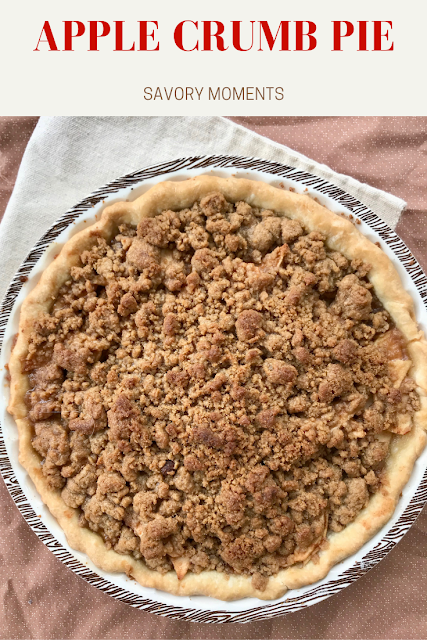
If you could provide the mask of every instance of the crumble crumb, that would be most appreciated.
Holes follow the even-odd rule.
[[[392,433],[399,433],[402,413],[410,421],[419,404],[413,381],[405,376],[397,389],[388,362],[407,358],[403,339],[376,298],[367,276],[371,266],[331,251],[322,233],[305,231],[300,223],[242,202],[232,204],[217,192],[181,211],[168,211],[141,221],[137,228],[123,224],[109,244],[99,237],[91,250],[86,250],[57,295],[52,311],[37,320],[23,368],[31,380],[27,401],[34,432],[33,446],[43,459],[41,468],[51,488],[60,491],[66,504],[80,510],[79,524],[101,534],[107,548],[143,560],[148,567],[163,573],[175,568],[180,579],[189,571],[196,573],[206,570],[251,575],[255,589],[265,590],[270,576],[291,565],[315,557],[329,531],[339,531],[355,519],[378,488]]]

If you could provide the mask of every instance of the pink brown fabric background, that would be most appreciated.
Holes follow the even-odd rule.
[[[125,639],[148,638],[373,638],[409,638],[420,639],[425,637],[425,592],[427,585],[427,514],[425,510],[410,531],[394,550],[374,569],[346,590],[324,602],[294,614],[264,622],[241,625],[206,625],[174,621],[137,611],[98,591],[73,574],[50,553],[29,529],[16,508],[5,487],[0,480],[0,558],[2,579],[0,583],[0,638],[121,638]],[[396,230],[427,270],[427,118],[327,117],[234,117],[235,122],[329,166],[333,169],[403,198],[408,204]],[[0,117],[0,218],[10,197],[21,158],[38,118]]]

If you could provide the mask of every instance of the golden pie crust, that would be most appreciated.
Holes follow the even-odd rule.
[[[392,516],[402,491],[408,481],[417,458],[425,446],[427,422],[427,343],[416,321],[413,301],[404,288],[397,271],[385,253],[360,233],[357,227],[347,219],[331,212],[308,196],[273,187],[261,182],[231,178],[225,179],[209,176],[202,176],[179,182],[165,182],[156,185],[133,202],[120,202],[105,208],[99,221],[75,235],[65,244],[60,253],[44,272],[38,284],[22,304],[18,337],[9,364],[11,379],[11,396],[8,410],[14,416],[19,432],[19,460],[28,472],[43,500],[64,531],[71,547],[87,554],[97,567],[109,572],[124,572],[146,587],[155,588],[179,595],[205,595],[224,600],[252,597],[268,600],[281,597],[286,591],[313,583],[325,577],[333,566],[360,549]],[[119,224],[137,225],[143,218],[156,216],[168,208],[176,211],[189,207],[211,192],[221,192],[229,203],[244,201],[252,206],[272,210],[275,214],[299,221],[307,231],[319,231],[326,235],[329,248],[342,254],[350,260],[361,259],[372,265],[368,277],[379,300],[405,338],[407,351],[412,364],[409,373],[416,383],[422,408],[414,414],[412,430],[404,435],[394,435],[386,464],[383,483],[354,521],[339,532],[328,534],[328,542],[315,559],[294,565],[271,577],[264,591],[254,588],[250,576],[204,571],[198,574],[187,573],[180,581],[175,571],[162,574],[148,568],[143,562],[107,549],[101,537],[96,533],[78,525],[78,509],[69,508],[62,499],[61,492],[50,490],[40,468],[40,457],[32,446],[32,433],[25,396],[29,388],[28,376],[21,372],[21,363],[28,353],[29,338],[34,322],[40,314],[50,310],[57,292],[69,277],[71,267],[78,265],[82,251],[91,248],[100,236],[110,242],[117,232]]]

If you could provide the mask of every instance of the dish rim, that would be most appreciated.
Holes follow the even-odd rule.
[[[241,156],[193,156],[153,165],[116,179],[91,194],[58,218],[34,246],[18,269],[2,303],[0,318],[0,346],[3,363],[7,360],[7,343],[2,347],[6,330],[16,314],[25,287],[24,278],[34,280],[40,271],[40,261],[47,260],[59,235],[70,231],[74,222],[76,227],[83,224],[81,216],[90,212],[92,217],[117,198],[117,194],[125,189],[132,191],[148,188],[147,182],[178,178],[183,179],[197,173],[212,171],[217,173],[236,171],[247,177],[246,172],[259,174],[268,182],[296,184],[300,192],[331,200],[342,211],[357,218],[385,243],[385,248],[398,262],[418,292],[417,317],[426,320],[425,303],[427,296],[427,279],[413,255],[399,237],[373,211],[342,189],[324,179],[289,165]],[[83,556],[58,540],[34,509],[31,502],[16,476],[14,467],[9,457],[0,419],[0,469],[9,492],[27,523],[50,550],[78,575],[101,590],[134,607],[172,618],[212,623],[243,622],[262,620],[299,610],[333,595],[353,582],[375,566],[397,543],[409,529],[427,501],[427,471],[416,489],[407,490],[408,485],[414,485],[413,476],[420,476],[426,456],[419,458],[411,480],[405,488],[407,494],[404,508],[401,500],[393,517],[378,534],[357,553],[347,559],[355,561],[341,573],[338,568],[349,563],[344,561],[323,580],[316,584],[289,592],[279,600],[258,606],[235,609],[243,600],[227,603],[208,598],[204,598],[218,604],[222,609],[197,608],[168,604],[165,600],[183,600],[197,602],[201,597],[172,596],[143,587],[139,589],[161,596],[161,601],[145,597],[120,587],[101,575],[103,571],[83,564],[77,556]],[[362,551],[368,547],[372,547],[357,560]],[[335,578],[328,578],[332,573],[339,573]],[[1,373],[3,379],[6,373],[4,367]],[[373,543],[379,535],[382,540]],[[264,601],[249,599],[260,603]],[[94,207],[97,211],[89,212]]]

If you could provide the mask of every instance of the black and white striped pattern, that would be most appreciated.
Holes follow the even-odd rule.
[[[8,457],[0,424],[0,470],[12,498],[28,524],[44,544],[69,568],[89,583],[118,600],[138,609],[175,619],[198,622],[213,623],[249,622],[278,616],[297,611],[337,593],[366,573],[385,557],[409,529],[427,502],[427,472],[410,502],[396,523],[364,557],[338,576],[293,597],[291,591],[290,597],[278,603],[268,604],[237,612],[223,611],[207,611],[168,605],[153,601],[119,587],[94,572],[78,560],[54,537],[34,510],[21,488]],[[266,180],[283,177],[328,197],[364,222],[381,237],[407,271],[427,307],[427,279],[420,266],[402,240],[371,210],[355,198],[340,188],[310,173],[277,163],[251,158],[218,155],[184,158],[148,167],[117,179],[93,193],[63,215],[39,240],[19,268],[7,292],[0,311],[0,348],[2,347],[6,326],[16,299],[23,285],[23,276],[28,276],[34,266],[50,244],[81,215],[106,198],[124,188],[131,188],[147,180],[172,173],[199,170],[223,169],[241,171],[260,171],[266,175]]]

